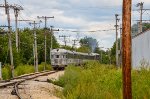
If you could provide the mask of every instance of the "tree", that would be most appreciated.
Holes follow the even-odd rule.
[[[133,24],[132,27],[132,36],[134,36],[138,34],[138,24]],[[150,23],[142,23],[143,28],[143,32],[149,29],[150,29]]]
[[[33,30],[32,30],[28,28],[24,28],[19,31],[19,52],[16,51],[15,40],[15,34],[13,31],[12,36],[12,43],[14,59],[14,63],[15,67],[20,64],[34,64],[33,50],[34,38]],[[10,63],[9,58],[8,41],[8,35],[6,34],[4,35],[0,35],[0,62],[2,62],[4,64],[8,64]],[[38,52],[39,64],[44,61],[44,30],[42,29],[38,29],[36,30],[37,34],[37,38]],[[47,58],[48,60],[46,61],[50,62],[48,61],[49,59],[50,48],[51,42],[50,44],[51,39],[51,35],[49,32],[47,35]],[[53,35],[53,48],[58,48],[59,46],[59,45],[55,37]]]
[[[91,49],[87,46],[82,46],[77,49],[78,52],[89,53],[91,52]]]
[[[98,44],[97,40],[91,37],[83,37],[85,38],[81,39],[79,43],[80,43],[80,46],[85,46],[90,48],[90,52],[94,52],[96,48],[98,45]]]

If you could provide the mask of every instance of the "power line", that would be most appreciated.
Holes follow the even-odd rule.
[[[101,30],[97,30],[85,31],[84,30],[80,31],[74,30],[64,29],[60,29],[60,31],[64,31],[73,32],[100,32],[111,31],[115,31],[117,29],[111,29]]]

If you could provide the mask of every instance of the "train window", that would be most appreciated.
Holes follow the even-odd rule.
[[[51,58],[54,58],[54,55],[52,55]]]
[[[59,58],[59,55],[56,55],[56,58]]]
[[[63,58],[65,58],[65,55],[63,55]]]

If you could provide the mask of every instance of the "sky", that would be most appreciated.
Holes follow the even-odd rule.
[[[80,39],[86,37],[84,36],[96,38],[99,44],[99,47],[110,48],[113,44],[115,40],[115,29],[114,24],[115,26],[115,14],[119,14],[120,21],[118,23],[119,25],[123,23],[121,23],[122,11],[122,0],[8,0],[6,1],[10,4],[16,4],[21,5],[24,9],[25,10],[21,11],[20,10],[19,19],[28,19],[37,20],[37,16],[49,16],[49,17],[53,16],[56,18],[52,19],[48,19],[48,27],[52,26],[56,29],[60,29],[60,31],[54,33],[59,43],[63,45],[63,39],[58,36],[64,35],[68,36],[67,39],[67,44],[70,45],[72,44],[74,39]],[[144,8],[149,8],[150,10],[150,0],[133,0],[132,3],[132,9],[134,10],[139,8],[135,6],[137,5],[136,4],[140,2],[144,2]],[[6,16],[3,8],[0,8],[0,25],[7,25]],[[133,20],[138,20],[139,18],[139,12],[137,11],[132,11],[132,24],[136,23],[137,22]],[[28,23],[26,22],[19,22],[19,28],[28,27],[30,27]],[[143,15],[143,19],[147,19],[150,20],[150,11],[146,11]],[[12,9],[11,11],[11,23],[13,27],[14,25],[14,13]],[[44,28],[44,23],[41,23],[40,28]],[[4,4],[4,0],[0,0],[0,4]]]

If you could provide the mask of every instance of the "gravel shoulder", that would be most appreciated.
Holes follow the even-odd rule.
[[[59,99],[56,95],[55,97],[56,90],[60,90],[61,92],[62,88],[60,87],[47,82],[47,79],[50,79],[57,80],[59,77],[60,76],[64,74],[64,71],[60,71],[56,72],[56,73],[45,76],[43,76],[36,78],[32,80],[26,81],[22,83],[17,87],[19,87],[19,91],[20,95],[24,98],[22,99]],[[13,89],[13,87],[6,87],[8,88],[0,89],[0,99],[18,99],[17,96],[13,95],[11,95],[11,93]]]

